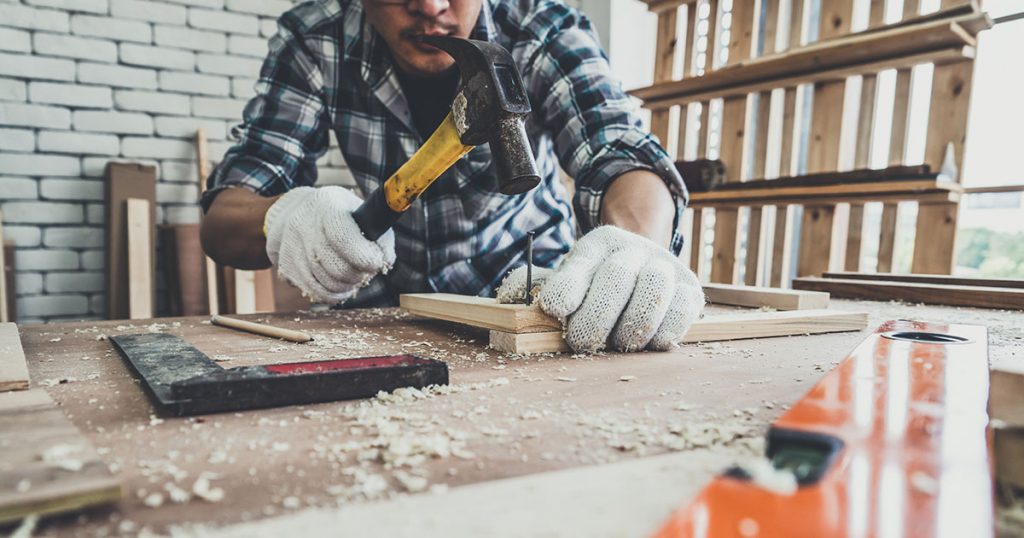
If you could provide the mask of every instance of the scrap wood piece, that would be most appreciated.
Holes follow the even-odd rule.
[[[989,410],[990,419],[1012,427],[1024,428],[1024,366],[1001,366],[990,369]]]
[[[129,317],[128,260],[128,252],[126,238],[127,217],[125,209],[125,201],[130,198],[140,198],[149,201],[149,223],[155,222],[156,196],[156,167],[130,163],[108,162],[106,170],[105,211],[107,262],[107,318],[112,319],[125,319]],[[150,226],[150,245],[156,245],[155,227]],[[155,264],[151,264],[150,281],[155,283]]]
[[[828,292],[834,297],[887,301],[900,300],[908,302],[954,306],[1024,310],[1024,289],[997,287],[971,286],[885,281],[872,281],[848,279],[809,277],[793,279],[793,289]]]
[[[689,343],[830,333],[862,330],[867,327],[868,315],[864,312],[850,312],[830,310],[800,310],[783,312],[762,312],[708,316],[694,323],[682,342]],[[561,332],[546,332],[523,334],[515,334],[492,330],[490,334],[490,346],[498,351],[522,354],[569,351]]]
[[[443,293],[426,293],[424,294],[404,294],[400,296],[400,306],[408,312],[426,317],[451,321],[477,327],[519,334],[538,332],[561,331],[561,322],[545,314],[537,305],[530,306],[519,304],[498,304],[496,299]]]
[[[822,292],[794,290],[778,288],[723,284],[715,284],[707,283],[702,286],[708,302],[718,304],[759,308],[764,307],[773,308],[779,310],[797,310],[824,309],[828,307],[830,294]]]
[[[16,260],[15,256],[16,250],[16,245],[14,241],[5,241],[1,249],[4,253],[3,275],[2,277],[5,281],[5,287],[7,291],[6,305],[8,318],[9,321],[17,319],[16,288],[15,273],[16,275]]]
[[[128,319],[148,319],[153,317],[153,253],[151,207],[149,200],[143,199],[131,198],[126,201],[126,234],[128,265],[127,269],[128,285]]]
[[[886,281],[970,286],[1017,288],[1024,288],[1024,279],[1004,279],[977,277],[963,277],[946,275],[924,274],[898,274],[885,272],[875,273],[845,272],[827,272],[821,275],[826,278],[878,281]]]
[[[0,469],[0,524],[13,522],[32,514],[51,514],[72,511],[92,506],[117,502],[122,494],[120,482],[99,457],[94,447],[71,423],[47,393],[40,389],[19,392],[0,393],[0,433],[5,438],[18,441],[0,445],[0,459],[4,464]]]
[[[4,247],[5,243],[4,238],[3,215],[0,211],[0,323],[5,323],[9,321],[10,315],[8,311],[8,294],[13,292],[13,290],[8,290],[6,275],[7,270],[6,255]]]
[[[25,357],[16,324],[8,322],[0,324],[0,392],[11,391],[15,390],[20,391],[28,389],[29,383],[29,375]]]

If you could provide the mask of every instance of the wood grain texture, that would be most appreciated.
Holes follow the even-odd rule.
[[[899,214],[899,205],[896,201],[883,204],[880,226],[879,244],[876,267],[877,272],[891,272],[894,258],[896,239],[896,232]]]
[[[794,310],[827,309],[829,302],[829,295],[825,293],[766,287],[717,284],[704,284],[703,289],[708,302],[716,304],[757,308],[765,307],[780,310]]]
[[[121,497],[121,486],[91,445],[67,419],[56,404],[44,390],[35,389],[30,391],[0,393],[0,432],[17,432],[18,442],[4,444],[0,449],[0,460],[4,461],[0,469],[0,524],[14,522],[30,514],[45,515],[73,511],[88,507],[117,502]],[[80,470],[68,470],[80,465]]]
[[[734,182],[746,180],[747,121],[748,105],[746,95],[724,98],[721,119],[721,137],[718,156],[725,166],[727,181]],[[731,283],[736,282],[739,273],[737,250],[740,246],[738,220],[738,211],[734,209],[715,209],[715,229],[710,280],[714,282]],[[757,19],[755,11],[759,4],[753,0],[734,0],[732,4],[728,51],[728,64],[734,64],[749,59],[752,53],[754,26]]]
[[[1016,310],[1024,310],[1024,289],[1016,288],[1002,288],[919,283],[806,277],[793,280],[793,289],[829,292],[833,298],[865,299],[885,301],[898,300],[914,303]]]
[[[955,266],[955,248],[959,203],[919,203],[918,208],[916,229],[918,233],[916,237],[911,266],[911,273],[934,274],[951,274]]]
[[[29,386],[29,374],[19,334],[18,328],[14,322],[0,323],[0,392],[26,390]]]
[[[1024,366],[1019,365],[1015,367],[1003,366],[991,369],[990,374],[989,403],[989,417],[1011,427],[1024,428]]]
[[[708,342],[816,334],[863,330],[867,325],[867,313],[826,310],[802,310],[783,312],[757,312],[709,316],[695,322],[681,343]],[[568,351],[561,332],[546,332],[527,334],[514,334],[491,330],[490,335],[490,346],[499,351],[524,354],[537,353],[554,353]]]
[[[561,330],[561,323],[542,312],[536,304],[529,306],[518,304],[498,304],[497,299],[440,293],[428,293],[426,294],[404,294],[400,296],[400,305],[404,310],[417,315],[450,321],[487,329],[516,333],[528,333]]]
[[[813,82],[834,81],[856,73],[877,72],[882,69],[913,66],[917,63],[932,61],[942,63],[962,61],[976,43],[975,37],[963,27],[968,19],[954,19],[929,22],[911,26],[887,27],[828,39],[780,53],[743,61],[696,78],[657,83],[647,87],[630,90],[630,94],[644,101],[647,106],[673,104],[702,100],[711,95],[723,96],[761,91]],[[984,22],[985,17],[973,14],[968,20]],[[835,2],[835,7],[849,3],[844,0]],[[913,63],[904,59],[914,57]]]
[[[813,186],[765,188],[759,184],[756,188],[718,190],[691,194],[691,206],[713,205],[717,207],[721,203],[734,203],[742,205],[773,205],[777,203],[823,203],[865,200],[878,201],[889,199],[914,198],[923,198],[929,194],[938,194],[941,199],[953,194],[958,200],[962,190],[958,185],[934,180],[910,180],[906,181],[885,181],[873,183],[859,183]]]
[[[167,225],[159,227],[160,241],[166,274],[168,306],[171,315],[205,315],[209,314],[206,287],[205,257],[200,244],[199,224],[185,224],[183,225]]]
[[[761,206],[758,206],[749,208],[747,227],[747,236],[744,269],[744,283],[749,286],[753,286],[758,284],[761,251],[760,250],[762,234],[762,225],[763,215]]]
[[[131,198],[125,202],[127,220],[126,224],[128,268],[127,272],[128,290],[128,319],[148,319],[153,317],[154,280],[152,270],[154,261],[152,236],[154,232],[151,217],[152,210],[150,200]]]
[[[1003,485],[1019,488],[1024,488],[1024,459],[1020,458],[1024,451],[1024,428],[1004,427],[993,428],[994,477],[997,482]]]
[[[837,272],[828,272],[823,275],[824,278],[832,278],[858,280],[908,282],[915,283],[989,287],[1017,288],[1024,289],[1024,279],[999,279],[976,277],[959,277],[936,274],[905,274],[883,273]]]
[[[8,291],[6,304],[9,320],[17,320],[17,290],[15,277],[16,273],[16,244],[12,241],[5,241],[2,245],[2,249],[5,254],[5,261],[3,269],[3,274],[0,278],[4,279]]]
[[[797,262],[797,276],[818,275],[833,268],[829,265],[831,254],[833,229],[836,206],[832,205],[810,205],[804,207],[803,215],[801,223],[801,234]]]
[[[125,201],[130,198],[146,199],[150,205],[150,224],[156,221],[155,204],[156,167],[127,163],[118,163],[112,162],[107,164],[105,199],[106,208],[105,224],[106,228],[107,272],[107,319],[126,319],[129,315],[127,220]],[[150,245],[156,245],[155,227],[151,227]],[[155,262],[150,270],[150,281],[155,283]]]
[[[690,243],[690,254],[689,265],[692,271],[700,278],[703,271],[703,213],[701,209],[697,208],[691,208],[692,214],[692,219]]]
[[[790,239],[794,222],[793,216],[794,212],[790,210],[789,205],[777,205],[774,217],[772,243],[771,266],[768,282],[771,287],[782,287],[784,282],[788,282],[789,272],[792,256],[792,243]]]
[[[8,291],[6,274],[7,272],[6,253],[3,247],[5,244],[4,238],[3,215],[0,211],[0,323],[5,323],[10,321],[10,315],[8,311],[8,293],[14,293],[14,289]]]

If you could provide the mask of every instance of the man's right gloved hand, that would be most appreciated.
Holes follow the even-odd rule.
[[[339,303],[351,297],[379,273],[387,273],[395,262],[394,233],[390,230],[374,242],[366,240],[351,214],[363,203],[352,191],[340,186],[317,187],[298,187],[281,196],[267,211],[265,223],[267,254],[281,277],[298,288],[314,302]]]

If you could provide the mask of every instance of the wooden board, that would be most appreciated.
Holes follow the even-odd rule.
[[[16,244],[12,241],[5,241],[2,246],[5,261],[3,271],[3,277],[5,281],[7,292],[7,312],[10,321],[17,320],[17,290],[15,277],[16,275]]]
[[[1018,365],[1014,367],[1002,366],[990,369],[989,406],[989,418],[1004,425],[1017,428],[1024,428],[1024,365]]]
[[[937,284],[1007,288],[1019,288],[1024,289],[1024,279],[1001,279],[974,277],[962,277],[942,275],[908,274],[877,273],[841,272],[828,272],[821,276],[828,278],[877,281],[884,281],[907,282],[929,284]]]
[[[560,331],[562,326],[559,321],[542,312],[537,305],[529,306],[518,304],[500,304],[493,298],[478,297],[440,293],[429,293],[425,294],[404,294],[400,296],[400,306],[408,312],[422,316],[451,321],[481,328],[518,333],[545,332],[554,330]]]
[[[125,210],[125,201],[130,198],[146,199],[150,205],[150,222],[156,222],[155,205],[156,168],[130,163],[116,163],[112,162],[107,164],[105,197],[106,211],[105,223],[106,229],[107,271],[107,319],[126,319],[129,315],[128,270],[128,251],[126,242],[127,232],[127,218]],[[156,244],[155,228],[151,227],[150,245]],[[152,264],[150,274],[150,282],[155,282],[155,264]]]
[[[13,288],[8,289],[6,276],[7,270],[6,251],[3,247],[5,244],[4,238],[3,215],[0,211],[0,323],[5,323],[11,320],[8,308],[8,294],[14,294]]]
[[[754,312],[738,314],[709,316],[694,322],[682,343],[708,342],[816,334],[862,330],[867,327],[868,313],[827,310],[803,310],[783,312]],[[560,332],[550,332],[518,334],[492,330],[490,334],[490,346],[499,351],[522,354],[563,352],[570,351]]]
[[[129,319],[148,319],[153,317],[153,300],[154,292],[152,268],[154,264],[153,257],[153,226],[150,218],[152,211],[150,201],[143,199],[129,198],[126,202],[126,210],[127,220],[126,227],[128,266],[127,277],[129,306],[128,315]]]
[[[0,392],[29,389],[29,375],[18,329],[14,322],[0,323]]]
[[[16,432],[17,442],[5,435],[7,442],[0,446],[0,459],[4,462],[0,468],[0,524],[14,522],[30,514],[51,514],[72,511],[93,506],[117,502],[122,497],[120,484],[86,438],[81,435],[46,392],[40,389],[19,392],[0,393],[0,432],[9,433]]]
[[[829,297],[827,293],[764,287],[717,284],[704,284],[703,289],[708,302],[718,304],[759,308],[765,307],[780,310],[797,310],[820,309],[828,308]]]
[[[207,296],[205,264],[200,243],[199,224],[186,224],[184,225],[170,225],[160,227],[160,242],[165,263],[169,311],[171,315],[209,315]]]
[[[898,300],[929,304],[1020,310],[1024,309],[1024,289],[1014,288],[1003,288],[898,282],[806,277],[793,280],[793,289],[829,292],[832,297],[879,300],[885,301]]]
[[[761,198],[769,201],[810,199],[815,197],[824,198],[828,197],[841,198],[846,196],[855,197],[869,195],[877,195],[881,196],[904,193],[923,194],[934,191],[961,193],[962,189],[959,185],[935,179],[911,179],[907,180],[889,180],[873,182],[856,182],[799,186],[771,185],[772,181],[759,182],[750,188],[732,188],[692,194],[691,199],[698,203],[744,201],[750,199]]]

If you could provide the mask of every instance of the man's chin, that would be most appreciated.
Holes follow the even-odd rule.
[[[410,74],[426,77],[437,76],[444,74],[454,65],[454,60],[444,52],[430,54],[416,53],[406,55],[403,61],[398,62],[401,69]]]

